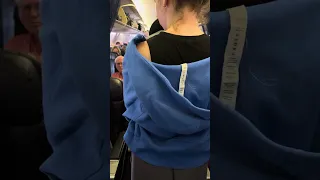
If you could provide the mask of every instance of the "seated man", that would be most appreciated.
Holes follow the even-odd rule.
[[[21,22],[26,29],[27,29],[28,33],[24,34],[18,35],[13,38],[5,45],[5,49],[23,53],[28,54],[34,57],[38,60],[40,61],[41,59],[41,55],[42,51],[41,44],[39,38],[39,31],[41,26],[41,22],[39,10],[39,0],[15,0],[16,4],[18,8],[19,16]]]
[[[114,73],[112,75],[113,78],[117,78],[121,80],[123,80],[122,69],[123,71],[123,61],[124,57],[122,56],[118,56],[115,60],[116,70],[118,70]]]
[[[120,49],[121,51],[121,56],[125,56],[126,48],[125,44],[124,46],[123,44]]]

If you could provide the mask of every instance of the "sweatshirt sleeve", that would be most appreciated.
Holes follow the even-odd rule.
[[[41,10],[43,25],[41,33],[41,39],[43,47],[43,100],[45,123],[49,142],[53,148],[54,152],[41,166],[41,170],[45,173],[52,179],[75,180],[94,180],[109,179],[109,90],[108,86],[110,72],[109,53],[109,1],[103,0],[87,1],[89,0],[43,0]]]

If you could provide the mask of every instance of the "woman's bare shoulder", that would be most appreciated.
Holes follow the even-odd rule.
[[[150,61],[151,61],[151,56],[149,46],[147,42],[148,41],[143,41],[145,42],[142,42],[137,45],[137,49],[140,54],[145,58]]]

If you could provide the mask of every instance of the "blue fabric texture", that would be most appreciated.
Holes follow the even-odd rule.
[[[1,16],[3,19],[2,18],[3,42],[0,43],[3,43],[5,45],[10,39],[14,37],[14,32],[15,28],[14,21],[14,5],[15,7],[14,1],[10,0],[2,0],[0,4],[2,9],[0,12],[2,12],[2,16]]]
[[[320,63],[319,45],[320,39],[320,0],[281,0],[248,8],[248,25],[246,42],[240,66],[240,80],[236,108],[232,110],[221,104],[218,99],[220,88],[223,60],[230,27],[229,15],[227,11],[211,13],[210,25],[211,35],[211,56],[213,60],[211,64],[212,95],[211,99],[212,103],[211,126],[211,159],[212,179],[218,179],[231,180],[235,179],[258,180],[286,180],[290,179],[305,180],[319,180],[320,176],[320,83],[319,75]]]
[[[109,1],[103,0],[92,1],[82,0],[43,0],[41,6],[41,12],[43,24],[41,35],[43,50],[43,101],[45,124],[49,141],[54,151],[47,161],[41,166],[41,170],[47,174],[51,179],[76,180],[98,180],[109,179],[109,154],[110,150],[109,135],[109,85],[108,85],[110,74],[109,51],[109,24],[110,18]]]
[[[146,39],[141,35],[137,35],[129,44],[127,48],[123,66],[124,86],[124,97],[125,105],[127,109],[124,115],[129,121],[129,126],[124,136],[125,141],[133,153],[147,163],[157,166],[173,168],[190,168],[202,165],[209,161],[210,138],[210,58],[188,64],[185,93],[182,97],[178,92],[181,69],[181,65],[176,65],[172,66],[153,63],[145,59],[136,49],[136,45]]]

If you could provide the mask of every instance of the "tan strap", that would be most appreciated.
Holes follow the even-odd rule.
[[[182,96],[184,96],[185,86],[185,84],[187,76],[188,65],[187,63],[183,63],[182,65],[181,63],[181,71],[179,84],[179,88],[178,93]]]
[[[158,32],[154,33],[148,37],[148,39],[153,37],[159,34],[165,30],[159,30],[161,31],[156,31]]]
[[[242,56],[244,46],[246,37],[246,33],[248,20],[247,15],[247,11],[245,6],[241,6],[229,9],[228,9],[230,16],[230,30],[227,45],[225,51],[223,67],[222,78],[220,93],[219,99],[225,104],[229,106],[233,109],[236,107],[237,92],[239,81],[239,67]]]

